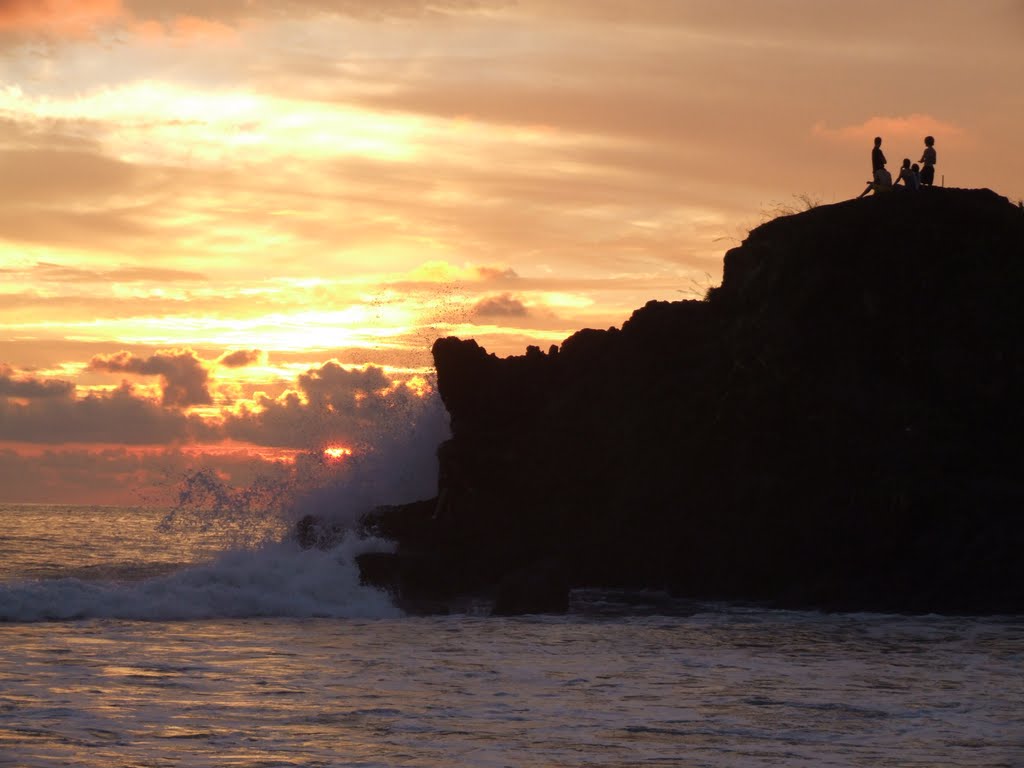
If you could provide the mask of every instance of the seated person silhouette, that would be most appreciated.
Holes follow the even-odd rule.
[[[874,179],[867,182],[867,186],[863,192],[857,197],[860,198],[871,192],[878,194],[889,191],[893,188],[892,176],[883,165],[874,171]]]
[[[911,166],[911,162],[909,158],[904,158],[898,177],[893,184],[894,189],[902,181],[906,190],[916,191],[920,185],[919,177],[914,171]]]

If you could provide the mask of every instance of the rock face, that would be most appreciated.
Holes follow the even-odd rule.
[[[539,613],[565,613],[569,608],[569,597],[570,587],[567,574],[561,563],[555,560],[551,560],[544,562],[531,564],[505,575],[498,586],[492,614],[506,616]]]
[[[373,513],[366,524],[400,542],[396,559],[414,561],[435,596],[492,590],[503,580],[529,584],[531,563],[556,564],[568,585],[668,588],[680,596],[765,601],[780,605],[834,609],[985,612],[1024,608],[1024,211],[988,190],[930,189],[848,201],[767,222],[725,256],[723,283],[702,301],[649,302],[618,329],[580,331],[546,354],[533,347],[523,356],[498,359],[470,340],[440,339],[433,348],[440,392],[451,417],[453,438],[440,449],[439,499]]]

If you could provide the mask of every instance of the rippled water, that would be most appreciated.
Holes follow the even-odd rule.
[[[31,584],[16,573],[13,537],[0,535],[5,570],[0,588],[0,706],[0,766],[1023,766],[1024,758],[1024,619],[813,614],[677,603],[659,597],[577,593],[568,617],[504,619],[464,616],[414,618],[381,611],[378,594],[345,580],[352,563],[341,555],[286,586],[313,615],[320,594],[326,605],[320,618],[288,610],[280,598],[247,604],[262,617],[226,618],[212,610],[256,589],[251,576],[265,560],[291,562],[281,551],[249,553],[251,566],[225,566],[194,540],[160,548],[169,563],[190,552],[205,564],[153,575],[141,571],[115,585],[87,579],[68,562],[43,568],[49,575]],[[97,590],[72,621],[27,621],[26,595],[50,596],[54,611],[78,580]],[[191,596],[202,603],[204,618],[132,618],[142,596],[176,592],[161,608],[169,611]],[[122,539],[158,540],[144,514],[119,521]],[[122,564],[133,560],[114,536],[107,550],[97,544],[91,556]],[[344,599],[308,582],[315,576],[338,580]],[[51,527],[52,548],[61,552],[67,530]],[[197,574],[214,583],[196,593]],[[92,524],[102,527],[104,512],[92,510]]]

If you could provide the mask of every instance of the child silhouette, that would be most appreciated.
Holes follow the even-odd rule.
[[[934,167],[937,161],[937,155],[934,146],[934,137],[930,136],[926,136],[924,140],[925,148],[921,158],[919,161],[922,165],[921,172],[921,185],[928,187],[933,186],[934,176]]]

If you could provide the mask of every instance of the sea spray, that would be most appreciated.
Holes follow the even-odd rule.
[[[348,438],[353,445],[340,460],[331,460],[323,443],[311,447],[288,465],[280,465],[276,475],[261,475],[245,486],[233,486],[212,468],[200,467],[186,472],[179,483],[177,503],[160,524],[163,531],[190,530],[204,532],[214,529],[230,538],[236,547],[254,547],[289,534],[299,519],[309,516],[337,528],[355,529],[361,516],[378,506],[431,497],[437,493],[437,447],[450,436],[448,416],[438,394],[432,387],[424,397],[389,404],[386,415],[373,420],[356,439]]]
[[[210,468],[195,468],[182,479],[177,506],[161,520],[156,535],[171,537],[214,536],[225,545],[223,551],[169,573],[135,578],[103,578],[102,574],[125,573],[125,569],[95,568],[98,578],[83,577],[80,569],[73,577],[10,581],[0,584],[0,621],[15,622],[87,619],[174,620],[259,617],[387,617],[401,614],[385,592],[361,585],[355,557],[363,552],[388,550],[392,543],[356,534],[359,518],[376,506],[432,496],[436,492],[437,446],[449,436],[447,415],[435,391],[416,402],[396,409],[355,445],[351,455],[335,462],[325,459],[322,447],[312,450],[279,476],[259,478],[245,488],[232,486]],[[326,548],[303,549],[292,535],[295,521],[308,514],[344,532]],[[129,550],[134,537],[154,535],[128,529],[132,518],[118,516],[116,533]]]
[[[340,462],[337,471],[318,484],[306,484],[289,507],[295,518],[309,514],[341,527],[355,527],[362,516],[376,507],[432,497],[437,493],[437,447],[450,436],[448,415],[436,391],[424,397],[415,412],[405,412],[385,430],[377,430],[372,438],[358,445],[353,455]]]

